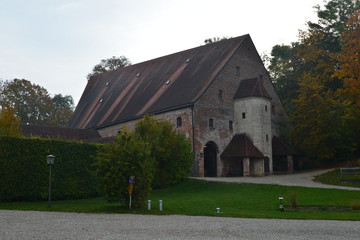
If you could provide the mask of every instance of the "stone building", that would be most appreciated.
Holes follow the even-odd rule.
[[[274,156],[273,141],[274,137],[279,145],[284,146],[279,138],[279,133],[283,123],[287,118],[286,113],[263,64],[249,35],[221,41],[176,53],[95,76],[90,79],[75,111],[70,127],[75,128],[97,130],[101,136],[105,138],[115,136],[124,124],[132,128],[135,122],[145,114],[152,114],[159,119],[168,120],[173,123],[174,127],[191,139],[194,156],[194,164],[191,172],[191,176],[262,176],[266,174],[272,174],[274,167],[273,159],[284,159],[288,162],[286,171],[292,171],[292,159],[285,151],[281,151],[282,157]]]

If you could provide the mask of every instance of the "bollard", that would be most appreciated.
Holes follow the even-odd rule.
[[[163,200],[159,200],[159,210],[162,211],[163,209]]]
[[[279,201],[279,209],[282,211],[284,211],[283,200],[284,197],[282,196],[280,196],[278,197]]]
[[[216,213],[220,213],[220,208],[216,208]]]
[[[147,200],[148,206],[148,210],[151,210],[151,200]]]

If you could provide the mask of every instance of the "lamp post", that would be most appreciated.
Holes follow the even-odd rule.
[[[51,205],[51,167],[54,163],[55,156],[53,155],[48,155],[46,156],[47,162],[47,163],[49,166],[49,180],[48,197],[48,207],[52,206]]]

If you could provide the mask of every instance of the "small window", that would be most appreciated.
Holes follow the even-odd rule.
[[[267,105],[265,105],[265,112],[267,112],[267,109],[268,111]]]
[[[233,130],[233,121],[229,121],[229,130]]]
[[[240,67],[238,65],[236,68],[236,76],[240,76]]]
[[[266,135],[266,136],[266,140],[268,143],[269,139],[268,135]]]
[[[211,117],[209,120],[209,127],[210,129],[214,129],[214,121]]]
[[[272,105],[272,113],[275,114],[275,105]]]
[[[244,111],[242,114],[242,118],[245,119],[246,117],[246,113]]]
[[[218,90],[218,97],[221,102],[223,101],[223,91],[222,90]]]
[[[177,128],[180,128],[182,125],[182,118],[180,117],[179,116],[176,120]]]

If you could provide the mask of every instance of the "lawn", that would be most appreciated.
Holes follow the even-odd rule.
[[[152,200],[152,210],[148,211],[145,205],[142,209],[136,210],[130,210],[125,206],[118,204],[111,204],[100,198],[79,200],[63,201],[53,201],[50,208],[47,207],[47,202],[26,202],[0,203],[0,209],[36,210],[53,211],[81,212],[130,213],[155,214],[175,214],[209,216],[260,218],[310,219],[360,220],[360,211],[354,211],[350,208],[360,206],[360,191],[355,191],[332,189],[324,189],[273,185],[251,184],[242,184],[211,182],[202,181],[200,180],[189,179],[181,183],[167,188],[154,190],[149,198]],[[302,211],[292,210],[289,196],[295,193],[299,207],[307,207]],[[285,212],[279,210],[279,195],[284,196]],[[163,200],[163,212],[158,211],[158,200]],[[222,213],[216,213],[216,208],[220,208]]]
[[[315,181],[321,182],[325,184],[354,187],[359,187],[360,189],[360,176],[359,174],[349,175],[345,175],[345,173],[342,177],[340,174],[340,169],[337,169],[330,171],[319,176],[315,177]],[[356,170],[356,171],[360,171],[360,170]]]

